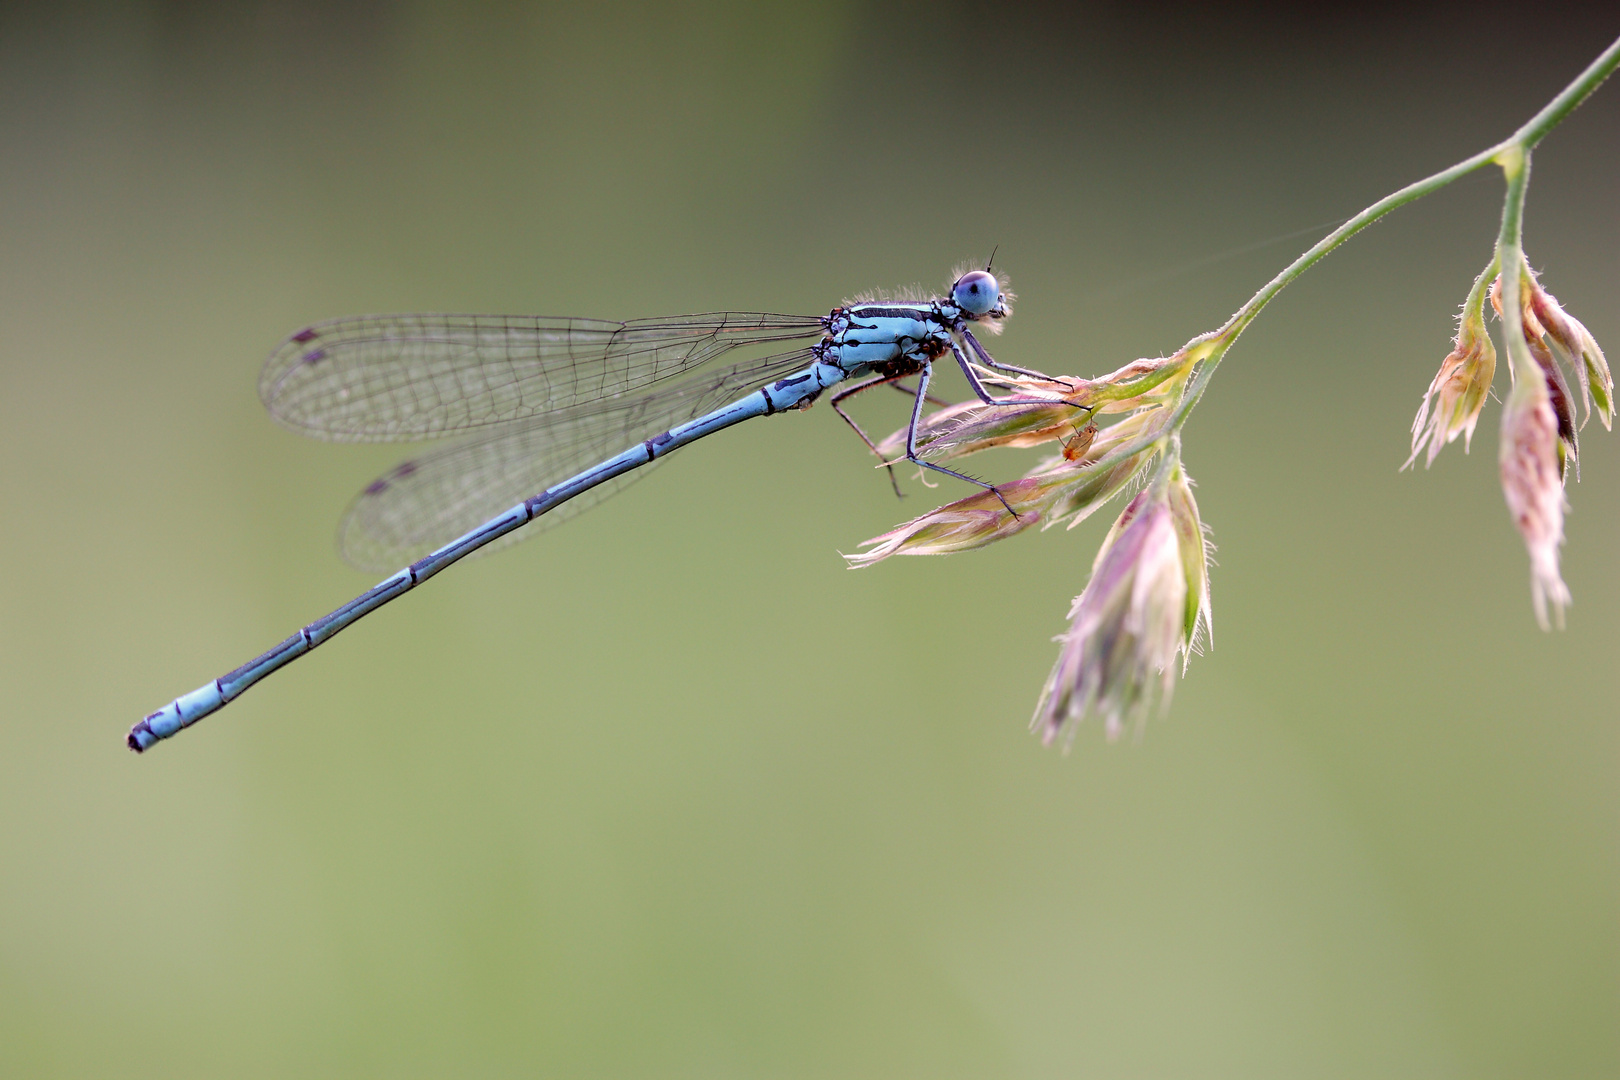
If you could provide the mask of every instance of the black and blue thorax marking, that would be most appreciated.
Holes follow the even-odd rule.
[[[918,373],[932,361],[952,351],[952,326],[962,318],[954,305],[936,300],[924,303],[869,302],[837,308],[826,317],[827,336],[814,348],[821,361],[838,366],[849,378],[873,374],[892,377]]]

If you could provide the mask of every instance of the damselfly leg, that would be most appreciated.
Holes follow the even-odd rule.
[[[915,396],[911,419],[907,430],[905,455],[907,460],[921,467],[951,476],[992,492],[1014,518],[1019,517],[996,486],[987,482],[923,459],[917,452],[917,433],[921,419],[923,406],[927,398],[927,388],[931,375],[931,365],[925,365],[918,376],[918,385]]]
[[[845,421],[874,455],[878,457],[886,469],[896,497],[904,497],[900,487],[891,461],[887,461],[874,443],[855,420],[843,409],[842,402],[864,391],[884,385],[895,385],[902,375],[877,376],[836,392],[829,400],[829,404],[839,417]]]
[[[951,344],[954,356],[975,393],[984,403],[992,405],[1014,405],[1040,403],[1048,399],[1020,397],[1015,396],[998,398],[991,395],[967,358],[953,340]],[[1072,380],[1056,378],[1034,370],[1001,363],[993,358],[965,326],[955,327],[984,366],[1052,383],[1072,383]]]

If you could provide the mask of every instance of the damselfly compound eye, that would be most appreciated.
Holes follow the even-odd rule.
[[[982,270],[969,272],[956,282],[952,290],[952,299],[965,314],[976,317],[989,313],[997,304],[1000,297],[1000,287],[998,281],[991,273]]]

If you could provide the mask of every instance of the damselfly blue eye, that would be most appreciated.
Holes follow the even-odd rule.
[[[1000,296],[1000,287],[996,278],[987,271],[977,270],[964,275],[953,286],[952,299],[963,312],[974,317],[986,315],[996,306]]]

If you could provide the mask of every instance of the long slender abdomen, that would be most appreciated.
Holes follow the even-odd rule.
[[[686,444],[749,418],[798,407],[845,377],[845,372],[833,364],[819,363],[642,442],[517,505],[393,575],[246,664],[151,713],[131,729],[125,741],[130,749],[140,753],[225,706],[260,680],[316,647],[359,619],[406,592],[462,558],[597,485],[654,460]]]

